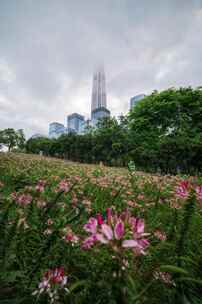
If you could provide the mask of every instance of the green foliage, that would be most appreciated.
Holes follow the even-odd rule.
[[[128,168],[131,173],[136,171],[136,167],[134,161],[130,161],[128,164]]]
[[[31,294],[37,289],[45,272],[56,267],[63,266],[68,276],[68,293],[59,293],[60,299],[57,303],[94,303],[117,303],[128,304],[137,303],[142,304],[183,303],[198,304],[201,300],[202,269],[201,258],[202,242],[201,233],[202,225],[201,200],[198,199],[194,190],[200,179],[187,176],[187,180],[191,188],[190,193],[187,199],[176,198],[175,189],[181,181],[180,176],[160,176],[140,173],[133,168],[134,162],[130,163],[131,170],[106,167],[102,164],[96,165],[77,164],[56,159],[25,154],[9,153],[1,153],[0,158],[0,248],[0,303],[49,303],[48,297],[43,292],[39,298]],[[119,252],[116,247],[109,249],[106,244],[98,245],[88,250],[82,249],[82,243],[86,236],[83,227],[90,217],[96,217],[98,213],[106,220],[106,208],[112,208],[113,212],[120,213],[127,209],[134,217],[145,219],[145,232],[150,234],[144,237],[149,239],[150,244],[145,255],[138,255],[130,249]],[[20,204],[14,197],[27,194],[32,196],[32,201],[27,204]],[[79,237],[79,241],[74,243],[65,239],[68,228]],[[69,181],[67,190],[58,188],[61,181]],[[36,189],[39,182],[44,181],[44,188],[41,192]],[[123,254],[125,264],[120,263],[120,255]]]
[[[165,172],[172,172],[176,173],[179,170],[183,172],[200,171],[202,167],[202,91],[189,88],[181,88],[179,89],[169,89],[159,93],[156,91],[137,104],[132,110],[129,115],[129,125],[131,132],[131,139],[134,144],[133,156],[136,163],[140,165],[144,168],[152,168],[156,171],[158,167]]]
[[[24,133],[22,129],[20,129],[16,131],[14,129],[10,128],[7,129],[1,130],[0,131],[0,146],[3,145],[7,146],[8,147],[8,151],[10,151],[14,148],[16,147],[20,149],[21,150],[23,150],[25,146],[25,137]]]
[[[26,149],[28,153],[40,153],[42,150],[44,155],[53,156],[75,161],[90,163],[97,163],[102,162],[106,165],[115,166],[127,166],[129,161],[134,161],[138,169],[163,173],[187,173],[192,174],[201,172],[202,164],[202,91],[198,89],[187,88],[173,89],[174,88],[159,92],[154,92],[136,104],[126,117],[122,116],[118,119],[112,118],[107,118],[100,120],[96,129],[89,129],[87,133],[83,135],[70,134],[61,136],[57,139],[39,138],[32,139],[27,140]]]

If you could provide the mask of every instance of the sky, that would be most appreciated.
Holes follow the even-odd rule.
[[[66,124],[66,116],[74,112],[90,117],[92,82],[93,73],[97,66],[104,64],[106,76],[107,96],[107,105],[113,116],[117,116],[129,112],[129,101],[132,96],[143,93],[149,94],[154,90],[162,90],[171,87],[189,86],[196,87],[202,85],[202,0],[82,0],[0,0],[0,129],[8,128],[23,129],[27,137],[37,133],[47,135],[49,123],[55,121]]]

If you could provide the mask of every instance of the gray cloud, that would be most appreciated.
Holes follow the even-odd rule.
[[[127,112],[129,105],[129,97],[142,92],[149,93],[154,89],[160,90],[172,86],[190,85],[195,86],[201,85],[202,59],[201,51],[202,43],[200,38],[202,34],[202,0],[184,0],[172,1],[156,0],[151,1],[121,0],[80,0],[74,1],[57,0],[20,0],[0,0],[0,128],[12,127],[25,129],[27,136],[37,132],[48,133],[48,122],[55,121],[65,122],[66,115],[76,111],[88,116],[90,110],[90,102],[93,70],[100,62],[104,62],[107,80],[108,106],[114,115]]]

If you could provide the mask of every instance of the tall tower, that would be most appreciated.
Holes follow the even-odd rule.
[[[91,109],[91,117],[92,123],[95,127],[96,125],[98,120],[105,117],[110,117],[110,113],[107,109],[106,87],[106,84],[104,68],[103,67],[99,67],[95,72],[93,75],[93,86],[92,90]]]
[[[92,93],[91,108],[91,112],[94,110],[102,107],[106,108],[106,91],[105,74],[104,69],[105,68],[101,67],[100,68],[96,70],[93,76],[93,86]]]

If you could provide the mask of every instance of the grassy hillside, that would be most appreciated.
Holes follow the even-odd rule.
[[[178,303],[201,304],[202,272],[202,184],[200,177],[164,176],[151,175],[125,169],[105,167],[101,165],[86,165],[32,155],[0,153],[0,303],[76,303],[143,303],[147,304]]]

